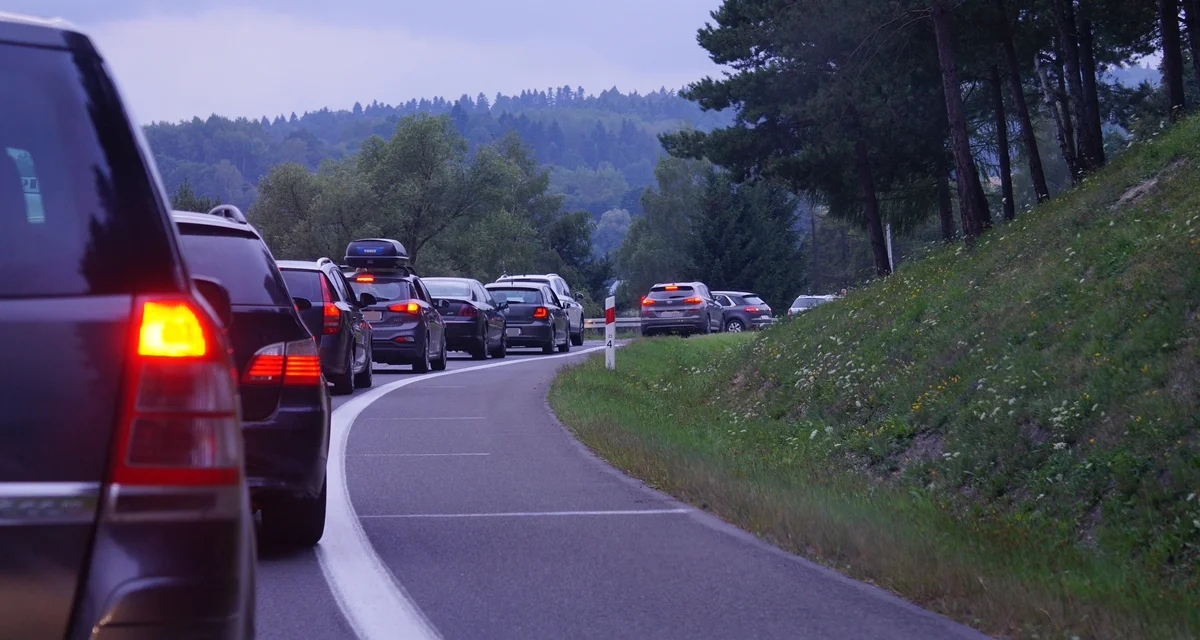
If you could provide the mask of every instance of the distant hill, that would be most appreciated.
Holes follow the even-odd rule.
[[[593,95],[566,86],[556,89],[529,91],[511,95],[421,99],[395,105],[374,102],[335,112],[330,109],[251,120],[244,118],[233,120],[216,115],[175,123],[153,123],[145,131],[168,190],[173,190],[186,179],[198,193],[246,208],[256,199],[256,183],[275,163],[298,162],[314,170],[327,158],[340,158],[354,154],[369,135],[391,136],[400,118],[416,113],[448,114],[474,149],[515,129],[544,165],[554,168],[552,189],[565,195],[567,209],[585,209],[597,216],[610,208],[622,208],[639,213],[641,189],[654,183],[653,168],[662,150],[656,134],[686,126],[707,130],[730,123],[731,115],[702,112],[697,106],[665,88],[647,94],[623,93],[615,88]]]
[[[1107,71],[1107,75],[1114,81],[1122,85],[1129,87],[1135,87],[1144,82],[1148,82],[1152,85],[1156,86],[1161,83],[1162,74],[1158,69],[1144,66],[1132,66],[1128,67],[1115,67]]]

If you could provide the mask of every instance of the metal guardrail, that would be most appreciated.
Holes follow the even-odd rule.
[[[617,317],[615,324],[618,329],[641,329],[641,318]],[[602,330],[605,326],[605,318],[589,318],[584,320],[584,329],[595,329]]]

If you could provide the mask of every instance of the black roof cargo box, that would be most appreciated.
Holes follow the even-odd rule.
[[[395,240],[374,238],[356,240],[348,244],[346,251],[345,264],[356,269],[386,269],[409,270],[409,258],[406,250],[400,242]]]

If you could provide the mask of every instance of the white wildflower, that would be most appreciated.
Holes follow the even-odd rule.
[[[1053,449],[1056,450],[1061,450],[1065,449],[1067,445],[1066,444],[1065,442],[1058,442],[1053,445]]]

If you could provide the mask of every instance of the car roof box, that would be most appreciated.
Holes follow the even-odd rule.
[[[358,269],[391,269],[408,271],[410,267],[409,257],[405,248],[399,241],[388,239],[371,238],[352,241],[348,244],[344,260],[346,265]]]

